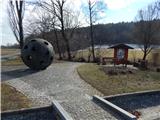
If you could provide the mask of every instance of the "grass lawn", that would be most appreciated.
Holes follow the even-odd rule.
[[[84,64],[78,67],[77,70],[81,78],[83,79],[94,87],[100,91],[105,95],[110,95],[123,93],[139,91],[150,90],[160,89],[160,74],[157,72],[147,71],[143,71],[139,70],[135,73],[134,74],[118,75],[113,76],[105,74],[101,69],[100,71],[100,66],[93,64],[87,63],[89,64]]]
[[[31,105],[30,100],[25,96],[21,93],[19,92],[14,88],[10,86],[3,83],[1,85],[1,111],[12,110],[14,110],[24,108],[29,108]]]
[[[6,66],[11,66],[24,65],[24,64],[21,58],[19,57],[16,58],[4,61],[1,62],[2,67],[3,65]]]

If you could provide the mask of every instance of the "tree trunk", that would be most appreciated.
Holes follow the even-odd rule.
[[[147,56],[147,52],[145,51],[144,50],[143,60],[145,61]]]
[[[67,52],[68,56],[68,60],[72,60],[71,59],[70,47],[68,38],[66,36],[64,26],[63,12],[63,8],[62,10],[63,6],[61,6],[60,9],[61,18],[60,21],[62,26],[61,27],[61,32],[66,44]]]
[[[19,35],[20,37],[20,48],[22,49],[24,44],[23,37],[23,29],[21,21],[20,23],[20,29],[19,27],[20,31]]]
[[[61,31],[63,38],[64,38],[67,50],[68,60],[71,60],[71,56],[70,49],[69,41],[65,34],[64,27],[62,27],[62,31]],[[63,24],[62,23],[62,25],[63,25]]]
[[[95,61],[95,55],[94,46],[93,33],[93,28],[91,23],[90,29],[91,41],[92,53],[93,61]]]
[[[92,13],[91,3],[89,3],[89,7],[90,15],[90,34],[91,42],[92,52],[93,62],[95,62],[95,58],[94,45],[93,32],[93,28],[92,19],[92,15],[91,11]],[[90,2],[90,1],[89,0],[89,2]]]
[[[67,48],[68,60],[71,60],[71,55],[70,50],[69,41],[66,36],[65,33],[64,27],[63,18],[61,22],[62,26],[61,31],[63,37],[65,41],[66,47]]]
[[[61,50],[60,49],[59,42],[56,30],[54,30],[55,35],[56,39],[56,43],[59,56],[59,60],[62,60]]]
[[[19,23],[18,27],[19,25],[19,31],[20,43],[20,47],[22,50],[24,43],[24,42],[23,38],[24,40],[23,35],[23,27],[22,14],[22,9],[23,1],[20,1],[20,9],[17,8],[17,9],[19,20],[18,25]],[[16,4],[18,4],[17,2]]]
[[[64,34],[64,37],[66,44],[68,57],[68,61],[69,60],[73,59],[71,57],[70,48],[69,41]]]
[[[68,58],[68,60],[71,60],[71,56],[70,49],[69,41],[65,34],[64,27],[62,23],[62,35],[65,41],[67,50]]]

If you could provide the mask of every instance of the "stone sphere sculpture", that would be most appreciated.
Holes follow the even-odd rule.
[[[30,68],[36,70],[43,70],[45,69],[52,63],[53,59],[53,55],[54,53],[52,45],[47,41],[45,40],[36,38],[36,39],[29,40],[29,41],[24,44],[24,46],[21,51],[21,55],[22,59],[25,64],[26,65]]]

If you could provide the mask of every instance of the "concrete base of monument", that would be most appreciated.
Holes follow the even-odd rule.
[[[142,120],[151,120],[160,119],[160,90],[155,90],[151,91],[147,91],[131,93],[124,94],[114,95],[103,97],[104,98],[95,95],[93,98],[93,100],[98,102],[99,104],[100,102],[100,106],[108,108],[113,112],[125,118],[126,119],[133,120],[137,119]]]

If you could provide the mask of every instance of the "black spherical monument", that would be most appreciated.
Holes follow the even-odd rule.
[[[21,51],[21,56],[23,61],[26,65],[32,69],[37,70],[41,70],[45,69],[52,63],[53,59],[53,55],[54,53],[52,45],[47,41],[45,40],[36,38],[36,39],[29,40],[29,41],[25,43],[23,49]]]

